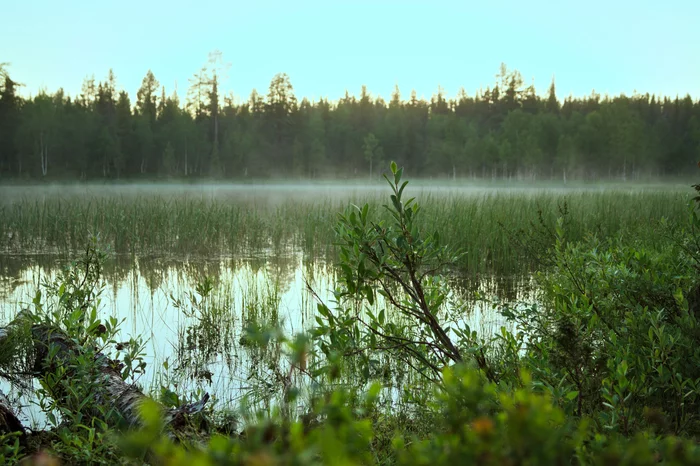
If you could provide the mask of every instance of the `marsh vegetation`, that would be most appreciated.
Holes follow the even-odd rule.
[[[662,436],[653,442],[629,439],[649,429],[661,435],[695,435],[696,370],[681,361],[693,352],[697,280],[695,274],[697,220],[689,187],[673,184],[541,186],[419,182],[401,189],[401,172],[390,174],[395,196],[389,201],[386,185],[290,184],[262,185],[163,185],[2,187],[0,226],[2,282],[0,309],[5,322],[15,322],[21,309],[28,309],[70,336],[82,328],[103,328],[106,333],[99,350],[121,364],[123,378],[173,411],[189,413],[198,433],[176,431],[189,447],[177,446],[159,436],[163,425],[147,415],[140,435],[102,449],[80,443],[83,434],[70,425],[85,425],[92,438],[113,432],[96,399],[91,424],[76,416],[68,398],[43,376],[41,391],[10,376],[4,387],[24,424],[62,437],[44,444],[67,461],[113,461],[121,447],[142,459],[194,455],[206,464],[217,457],[217,448],[230,449],[230,462],[263,454],[282,460],[310,454],[321,462],[338,455],[360,462],[414,462],[409,450],[433,463],[435,442],[477,442],[490,462],[525,454],[541,460],[576,457],[584,463],[634,447],[639,453],[697,458],[694,448]],[[530,442],[528,426],[541,424],[564,443],[526,452],[512,442]],[[214,436],[205,451],[195,446],[215,432],[228,435],[246,431],[243,441]],[[512,397],[532,411],[523,419],[506,400]],[[336,439],[332,451],[318,452],[322,435]],[[502,437],[515,422],[524,423],[518,438]],[[18,445],[15,455],[33,451],[35,439]],[[86,325],[79,309],[95,309]],[[661,400],[672,396],[678,400],[670,409]],[[99,273],[82,271],[97,260]],[[590,443],[596,431],[611,435]],[[89,332],[76,340],[83,345],[93,337]],[[656,355],[650,362],[640,355],[650,350]],[[643,384],[656,376],[651,392]],[[668,380],[665,372],[684,367]],[[206,410],[198,404],[212,396]]]

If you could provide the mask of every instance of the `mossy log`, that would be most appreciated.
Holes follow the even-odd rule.
[[[38,378],[53,372],[59,364],[68,367],[77,355],[81,353],[82,348],[59,328],[36,322],[28,311],[22,311],[5,327],[0,329],[0,343],[18,331],[27,332],[31,337],[31,347],[26,351],[30,356],[29,366],[33,367],[33,375]],[[96,353],[95,359],[97,374],[94,397],[102,412],[110,412],[118,414],[111,419],[105,419],[106,422],[113,423],[117,420],[123,426],[132,428],[141,426],[140,407],[150,398],[142,392],[140,388],[123,380],[119,369],[121,365],[120,361],[114,360],[101,353]],[[187,416],[202,411],[210,397],[206,393],[200,401],[176,408],[162,408],[164,428],[177,432],[185,428]],[[7,427],[13,429],[21,425],[9,406],[5,416]],[[0,398],[0,415],[5,413]],[[68,371],[66,377],[73,375]]]

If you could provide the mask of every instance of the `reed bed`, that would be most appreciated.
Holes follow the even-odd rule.
[[[81,251],[89,234],[99,234],[102,241],[119,255],[198,257],[284,254],[292,248],[301,249],[307,257],[334,257],[334,227],[338,213],[350,204],[368,203],[378,218],[387,218],[382,205],[387,202],[386,193],[379,191],[347,195],[279,196],[273,201],[264,196],[226,196],[204,195],[197,191],[176,195],[162,195],[156,189],[135,195],[119,194],[74,193],[64,196],[16,196],[0,204],[0,254],[51,253],[71,255]],[[684,221],[688,214],[689,189],[674,187],[650,189],[549,190],[543,189],[451,191],[430,191],[418,188],[413,192],[421,206],[423,227],[429,231],[438,231],[446,243],[466,252],[458,266],[466,273],[518,273],[530,271],[536,266],[518,247],[520,236],[542,221],[551,229],[564,208],[568,210],[567,227],[569,238],[578,240],[591,231],[602,237],[620,233],[646,241],[655,241],[659,219],[665,218],[671,223]]]

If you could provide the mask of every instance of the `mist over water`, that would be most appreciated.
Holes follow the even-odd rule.
[[[360,198],[387,196],[387,186],[383,179],[372,182],[343,182],[331,180],[312,182],[286,181],[238,183],[170,183],[166,182],[150,183],[54,183],[42,185],[0,185],[0,204],[10,204],[23,200],[51,200],[77,198],[99,198],[122,197],[132,199],[152,197],[247,201],[255,201],[272,204],[293,200],[301,202],[336,201],[350,201]],[[653,182],[614,182],[610,181],[594,182],[573,181],[566,184],[558,181],[544,181],[536,182],[500,180],[475,180],[463,179],[438,181],[419,179],[410,181],[409,192],[416,196],[443,196],[454,197],[514,193],[526,195],[545,192],[559,194],[582,192],[657,190],[687,190],[688,183],[681,180],[674,182],[665,181]]]

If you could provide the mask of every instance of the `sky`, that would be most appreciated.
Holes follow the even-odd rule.
[[[397,84],[405,101],[412,90],[429,99],[440,86],[452,97],[463,87],[469,95],[494,83],[501,63],[521,72],[527,84],[534,83],[539,94],[545,94],[554,76],[559,98],[589,95],[594,90],[602,95],[639,92],[672,96],[689,94],[700,99],[700,0],[617,0],[437,1],[355,1],[333,0],[312,1],[214,0],[184,1],[25,0],[4,2],[0,24],[0,62],[9,62],[9,74],[23,85],[23,95],[34,95],[42,88],[51,93],[62,87],[69,95],[78,96],[84,78],[93,74],[98,81],[105,79],[110,68],[116,73],[118,87],[130,93],[133,102],[144,75],[150,69],[169,95],[176,88],[183,99],[190,79],[207,61],[209,52],[219,50],[229,67],[222,89],[245,101],[254,88],[265,95],[275,73],[288,73],[297,97],[340,99],[346,91],[357,96],[365,84],[372,95],[388,99]]]

